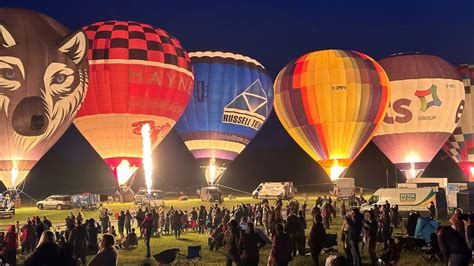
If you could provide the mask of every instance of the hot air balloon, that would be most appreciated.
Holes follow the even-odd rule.
[[[225,52],[215,52],[208,51],[190,53],[195,75],[194,88],[194,94],[189,103],[184,114],[176,125],[176,129],[187,147],[198,161],[209,184],[217,184],[230,163],[237,157],[258,132],[268,117],[272,109],[273,97],[272,79],[262,65],[255,60],[242,55]]]
[[[192,67],[188,55],[177,39],[162,29],[146,24],[136,22],[111,20],[113,21],[98,22],[84,28],[89,40],[88,56],[90,67],[90,83],[89,92],[74,122],[75,125],[91,145],[106,162],[117,179],[119,186],[125,186],[142,162],[143,152],[150,153],[170,131],[183,112],[192,93],[193,79]],[[151,148],[144,149],[142,136],[144,128],[149,134]]]
[[[420,176],[431,160],[441,148],[455,128],[459,121],[464,103],[464,87],[455,68],[439,57],[431,55],[415,54],[397,54],[380,60],[380,64],[386,71],[390,81],[391,92],[390,107],[382,124],[374,136],[373,141],[378,147],[408,179]]]
[[[87,45],[87,39],[83,31],[78,31],[71,33],[64,26],[47,16],[33,11],[11,8],[0,8],[0,147],[0,178],[7,189],[14,190],[24,181],[29,172],[43,155],[53,146],[70,125],[87,91],[88,75],[88,64],[86,59]]]
[[[359,52],[342,50],[323,50],[306,54],[289,63],[286,67],[281,70],[275,82],[275,110],[278,117],[285,129],[301,148],[323,167],[331,180],[335,180],[345,172],[352,162],[367,144],[384,116],[388,103],[389,92],[388,79],[383,69],[371,58]]]
[[[474,182],[474,138],[473,117],[474,113],[473,104],[473,97],[472,90],[474,90],[474,65],[463,64],[457,68],[458,71],[464,84],[465,94],[465,101],[463,113],[459,123],[454,132],[450,136],[443,149],[457,164],[463,171],[469,182]]]

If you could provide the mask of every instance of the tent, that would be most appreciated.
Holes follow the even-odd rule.
[[[420,239],[424,239],[426,244],[431,242],[430,237],[431,234],[435,232],[436,228],[441,224],[439,222],[430,218],[426,217],[419,217],[417,223],[415,231],[414,238]]]
[[[468,189],[459,191],[457,195],[457,202],[458,208],[462,209],[464,213],[467,213],[474,212],[474,188],[470,188]]]

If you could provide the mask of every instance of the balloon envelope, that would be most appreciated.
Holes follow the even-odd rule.
[[[187,147],[198,161],[204,171],[207,182],[211,184],[217,183],[228,165],[237,157],[258,132],[271,112],[273,101],[273,90],[271,78],[262,65],[255,60],[238,54],[206,51],[190,53],[195,75],[194,94],[189,103],[184,114],[176,125],[176,129]]]
[[[281,70],[275,82],[275,110],[281,122],[292,138],[316,161],[322,166],[331,179],[338,178],[349,166],[370,140],[374,131],[383,117],[387,106],[389,93],[387,76],[382,68],[372,59],[364,54],[353,51],[335,50],[324,50],[306,54],[291,62]]]
[[[156,147],[169,132],[184,111],[192,91],[193,77],[191,64],[188,56],[178,40],[163,30],[147,24],[128,21],[114,21],[98,22],[84,28],[90,43],[88,54],[90,69],[90,85],[89,92],[74,122],[75,125],[92,146],[107,163],[118,180],[119,185],[124,185],[135,172],[142,162],[142,145],[141,128],[146,123],[150,124],[152,148]]]
[[[379,60],[379,62],[386,72],[390,80],[391,94],[391,104],[382,124],[374,136],[373,141],[384,154],[404,173],[406,178],[413,178],[420,175],[432,159],[441,148],[455,128],[459,121],[464,103],[464,87],[455,68],[439,57],[431,55],[415,54],[399,54]]]
[[[460,122],[443,147],[443,149],[458,165],[463,171],[469,182],[474,182],[474,130],[473,125],[474,111],[473,104],[474,76],[474,65],[468,65],[464,64],[457,68],[458,71],[464,84],[465,94],[465,101],[464,108]]]
[[[31,169],[62,135],[70,125],[87,91],[88,73],[88,64],[86,59],[87,41],[85,34],[81,31],[70,34],[64,26],[47,16],[33,11],[10,8],[0,8],[0,148],[0,178],[5,186],[10,189],[18,187],[24,180]]]

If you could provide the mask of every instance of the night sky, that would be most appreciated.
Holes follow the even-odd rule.
[[[465,63],[474,63],[474,28],[473,24],[474,2],[468,1],[306,1],[141,1],[137,0],[119,1],[40,1],[0,0],[0,6],[28,8],[49,15],[72,30],[100,21],[112,19],[137,21],[154,25],[163,28],[179,39],[188,52],[200,50],[220,50],[236,52],[255,58],[267,68],[273,77],[291,60],[308,52],[325,49],[348,49],[363,52],[377,59],[394,53],[417,51],[440,56],[454,65]],[[269,119],[256,137],[230,166],[222,179],[222,184],[250,191],[263,181],[291,180],[298,185],[329,182],[323,171],[286,133],[273,112]],[[89,191],[100,192],[115,185],[113,176],[106,165],[73,125],[55,146],[45,155],[28,176],[24,191],[38,197],[54,193],[71,193]],[[155,187],[165,190],[202,185],[204,180],[198,165],[175,132],[172,131],[154,153],[155,170],[154,177]],[[392,164],[371,142],[351,166],[346,176],[356,177],[356,184],[365,187],[377,188],[386,184],[386,172],[388,171],[390,184],[394,183],[397,174]],[[450,158],[441,151],[426,170],[424,176],[448,176],[452,182],[463,181],[462,173]],[[139,169],[135,179],[135,187],[143,183],[143,170]]]

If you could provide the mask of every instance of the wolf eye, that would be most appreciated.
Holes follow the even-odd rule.
[[[64,83],[64,82],[66,79],[66,75],[64,74],[57,74],[54,78],[52,83],[55,84],[60,84]]]
[[[14,79],[16,75],[14,70],[8,69],[3,69],[0,73],[3,78],[10,79]]]

